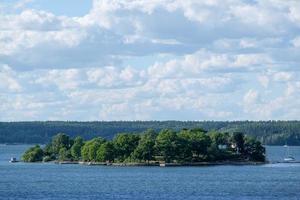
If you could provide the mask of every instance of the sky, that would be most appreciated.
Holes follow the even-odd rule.
[[[0,0],[0,121],[68,120],[73,121],[139,120],[300,120],[300,1],[294,0],[151,0]]]

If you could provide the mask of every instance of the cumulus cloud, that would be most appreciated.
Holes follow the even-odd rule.
[[[244,99],[243,99],[246,105],[251,105],[257,103],[258,99],[259,96],[257,91],[253,90],[249,90],[244,96]]]
[[[293,35],[295,29],[299,29],[297,17],[294,10],[299,8],[299,3],[292,1],[285,2],[272,0],[249,3],[245,1],[237,1],[226,0],[221,4],[214,1],[197,1],[193,0],[183,1],[172,0],[156,1],[132,1],[126,0],[118,1],[94,0],[93,6],[89,13],[81,17],[74,17],[58,16],[49,12],[24,8],[20,13],[6,14],[0,14],[0,27],[1,31],[0,40],[1,47],[0,52],[0,58],[15,68],[45,68],[90,67],[97,65],[106,65],[124,62],[123,57],[147,56],[152,54],[169,53],[180,55],[197,51],[202,47],[212,48],[214,42],[226,39],[240,39],[239,44],[240,48],[252,48],[257,47],[257,41],[267,40],[271,38],[280,38]],[[46,55],[51,55],[51,59],[43,59]],[[25,52],[28,59],[23,59]]]
[[[292,40],[292,45],[293,43],[294,47],[300,47],[300,36],[298,37],[297,37]]]
[[[207,1],[189,0],[142,0],[138,1],[126,0],[94,0],[92,8],[85,15],[76,17],[60,16],[52,12],[27,7],[35,2],[23,0],[17,3],[14,8],[4,7],[0,9],[7,11],[0,14],[0,120],[22,120],[26,119],[37,120],[112,120],[167,119],[212,120],[265,119],[299,119],[300,89],[299,59],[300,3],[296,1],[267,0],[247,1],[225,0],[221,2],[214,0]]]
[[[0,66],[0,90],[8,92],[17,92],[22,90],[22,88],[15,76],[16,76],[15,72],[13,72],[9,66],[5,65]]]
[[[19,0],[14,6],[14,8],[18,9],[25,8],[27,4],[34,2],[34,0]]]
[[[266,75],[259,75],[258,80],[260,83],[264,88],[268,88],[270,80],[268,76]]]
[[[278,72],[274,74],[274,80],[277,81],[287,81],[291,80],[291,79],[293,75],[292,73],[288,72]]]

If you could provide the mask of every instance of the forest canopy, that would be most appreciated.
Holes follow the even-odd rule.
[[[71,137],[81,136],[83,139],[88,140],[97,137],[101,137],[107,139],[112,139],[119,133],[125,132],[134,133],[139,133],[148,129],[152,129],[158,131],[171,127],[173,130],[178,131],[184,128],[192,129],[195,128],[200,127],[208,131],[229,132],[241,132],[254,137],[264,144],[271,145],[283,145],[286,143],[290,145],[300,145],[300,121],[235,121],[231,122],[223,121],[126,121],[94,122],[74,122],[52,121],[48,121],[46,122],[0,122],[0,143],[29,143],[27,144],[37,143],[44,144],[50,141],[53,136],[59,132],[67,133]]]
[[[85,141],[80,137],[72,138],[63,133],[56,134],[49,143],[43,148],[37,145],[27,150],[22,157],[22,160],[26,162],[51,161],[69,161],[121,163],[148,163],[152,162],[181,163],[218,162],[225,161],[246,162],[244,161],[265,162],[265,149],[260,142],[251,137],[247,136],[240,132],[229,133],[211,132],[204,131],[203,129],[183,129],[177,132],[171,129],[164,129],[159,132],[157,132],[152,129],[149,129],[144,132],[135,134],[123,133],[117,134],[112,140],[108,140],[101,137],[96,137],[90,140]]]

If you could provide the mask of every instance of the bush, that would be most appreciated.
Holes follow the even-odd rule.
[[[39,145],[34,146],[36,147],[32,147],[27,150],[22,157],[22,160],[25,162],[37,162],[42,161],[44,153],[42,149],[41,149]]]

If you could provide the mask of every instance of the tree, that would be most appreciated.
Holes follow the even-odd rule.
[[[23,154],[22,159],[25,162],[35,162],[42,161],[43,157],[44,154],[42,149],[41,149],[39,145],[37,145],[35,146],[30,148]]]
[[[245,145],[245,150],[244,148],[245,154],[249,160],[254,161],[259,161],[264,162],[265,160],[265,149],[261,144],[258,140],[257,142],[254,138],[246,138]]]
[[[180,134],[178,134],[176,156],[176,160],[180,162],[191,162],[193,160],[193,156],[192,147],[190,141],[189,142],[188,138],[184,137]]]
[[[214,131],[212,131],[208,133],[208,134],[211,140],[211,144],[209,148],[208,149],[208,155],[207,159],[210,161],[220,161],[232,159],[235,154],[234,152],[230,151],[231,150],[232,150],[230,146],[231,144],[231,140],[233,140],[227,132],[223,133]],[[224,148],[223,146],[224,144],[225,146]],[[223,145],[222,146],[218,146],[221,145]]]
[[[240,132],[235,132],[233,135],[233,141],[236,145],[236,150],[237,148],[238,153],[243,154],[244,152],[244,142],[245,144],[244,138],[244,134]]]
[[[113,143],[111,142],[106,142],[102,144],[101,144],[97,152],[97,158],[96,160],[100,162],[104,162],[108,161],[110,162],[114,160],[115,153],[115,149]]]
[[[196,132],[207,133],[207,131],[202,128],[193,128],[189,130],[193,131],[191,132]]]
[[[175,159],[179,149],[179,139],[176,133],[172,130],[168,129],[163,129],[158,135],[155,142],[155,147],[160,155],[162,156],[165,162],[170,162]]]
[[[190,137],[191,130],[187,129],[182,129],[178,134],[178,152],[177,159],[181,161],[191,162],[193,158],[192,147],[192,145],[190,141],[191,138]]]
[[[137,146],[140,138],[138,135],[132,134],[118,134],[114,139],[113,141],[116,151],[117,158],[121,161],[123,161],[130,156]]]
[[[209,136],[204,132],[200,129],[195,129],[191,130],[184,130],[179,133],[179,136],[187,141],[187,144],[184,144],[184,146],[189,146],[190,149],[192,153],[192,155],[195,155],[198,160],[201,154],[204,158],[207,154],[207,150],[208,148],[211,144],[211,140]]]
[[[154,149],[156,134],[152,129],[149,129],[142,135],[137,147],[134,151],[133,153],[133,157],[138,160],[149,161],[154,159],[154,155],[155,147]]]
[[[72,156],[71,155],[70,150],[69,150],[64,147],[62,148],[61,148],[58,155],[58,159],[61,161],[67,161],[72,160]]]
[[[212,141],[212,144],[216,146],[221,145],[229,145],[229,134],[227,133],[222,133],[213,131],[209,133],[209,135]]]
[[[70,147],[70,140],[69,136],[63,133],[61,133],[57,134],[57,135],[53,137],[52,142],[52,150],[55,155],[58,155],[61,148],[64,148],[69,149]]]
[[[46,156],[52,157],[53,155],[53,150],[52,145],[50,142],[48,145],[47,143],[43,149],[45,157]]]
[[[81,150],[81,155],[83,160],[86,161],[96,161],[97,157],[97,152],[101,144],[102,144],[107,141],[104,140],[106,139],[100,138],[102,137],[98,137],[86,142],[83,146]]]
[[[81,149],[84,144],[82,137],[79,136],[75,138],[74,143],[71,148],[71,154],[74,159],[75,160],[79,160],[81,156]]]

